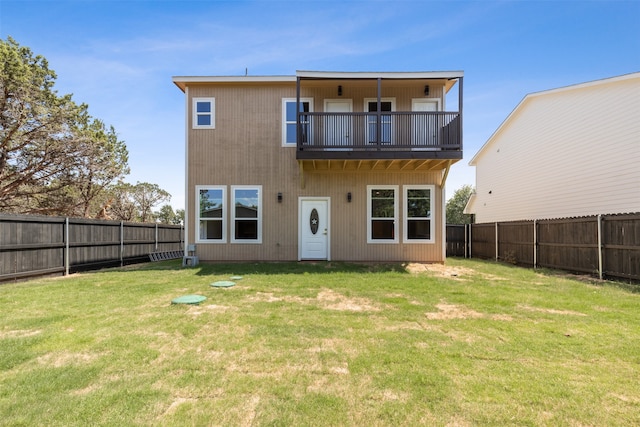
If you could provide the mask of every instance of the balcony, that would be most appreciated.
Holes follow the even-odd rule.
[[[362,160],[387,159],[453,159],[458,160],[462,158],[461,123],[459,112],[399,112],[367,113],[306,113],[298,113],[297,126],[297,160],[344,159]]]
[[[299,162],[312,162],[314,168],[322,161],[342,160],[342,167],[352,167],[345,163],[354,159],[358,165],[369,164],[380,165],[394,161],[396,166],[403,168],[410,162],[414,167],[437,168],[454,163],[462,158],[462,87],[463,73],[459,71],[445,72],[312,72],[298,71],[297,76],[297,91],[291,125],[295,127],[296,157]],[[449,92],[457,83],[457,96],[449,97]],[[454,106],[447,112],[446,105]]]

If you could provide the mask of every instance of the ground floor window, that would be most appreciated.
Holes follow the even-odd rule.
[[[435,191],[435,187],[431,185],[409,185],[403,187],[404,191],[404,197],[403,204],[404,208],[403,241],[407,243],[434,243],[434,224],[432,206],[432,199]]]
[[[231,219],[233,226],[232,242],[241,243],[261,243],[262,239],[262,211],[262,202],[262,191],[261,186],[231,186],[232,207],[233,206]]]
[[[367,243],[398,243],[398,186],[388,186],[380,185],[378,186],[367,186],[367,203],[368,207],[367,232]]]
[[[205,242],[222,243],[226,242],[226,235],[225,231],[226,227],[225,221],[226,215],[226,187],[222,186],[196,186],[197,197],[196,218],[198,226],[198,242]]]

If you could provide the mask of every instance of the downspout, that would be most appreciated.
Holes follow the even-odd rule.
[[[184,239],[183,256],[188,256],[187,249],[190,240],[189,235],[189,223],[190,219],[189,206],[189,140],[188,136],[189,134],[189,86],[185,86],[185,91],[185,194],[185,204],[184,208],[185,212],[184,219]]]

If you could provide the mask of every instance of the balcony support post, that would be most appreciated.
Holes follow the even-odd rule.
[[[302,150],[302,133],[300,123],[300,98],[301,90],[300,88],[301,80],[299,76],[296,79],[296,107],[295,105],[296,113],[296,143],[298,151]]]
[[[299,169],[300,177],[300,183],[301,189],[305,190],[305,183],[304,168],[304,164],[302,160],[298,160]]]
[[[459,101],[458,110],[459,116],[459,143],[460,145],[459,150],[462,151],[463,147],[463,77],[459,77],[458,81]]]
[[[382,80],[379,76],[377,79],[377,106],[376,111],[377,109],[376,118],[376,142],[379,151],[381,148],[381,133],[382,129],[381,122],[381,82]]]

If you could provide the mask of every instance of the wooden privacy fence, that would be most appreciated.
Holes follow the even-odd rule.
[[[574,218],[505,222],[447,226],[447,255],[494,259],[530,267],[544,267],[597,275],[600,279],[605,277],[640,280],[640,214],[601,215]],[[457,231],[449,233],[450,227],[456,227]],[[457,239],[456,243],[448,241],[450,237]]]
[[[10,280],[39,275],[62,274],[99,267],[123,265],[135,262],[148,261],[150,253],[165,251],[178,251],[184,248],[184,232],[182,226],[162,224],[96,220],[91,219],[0,214],[0,281]]]

